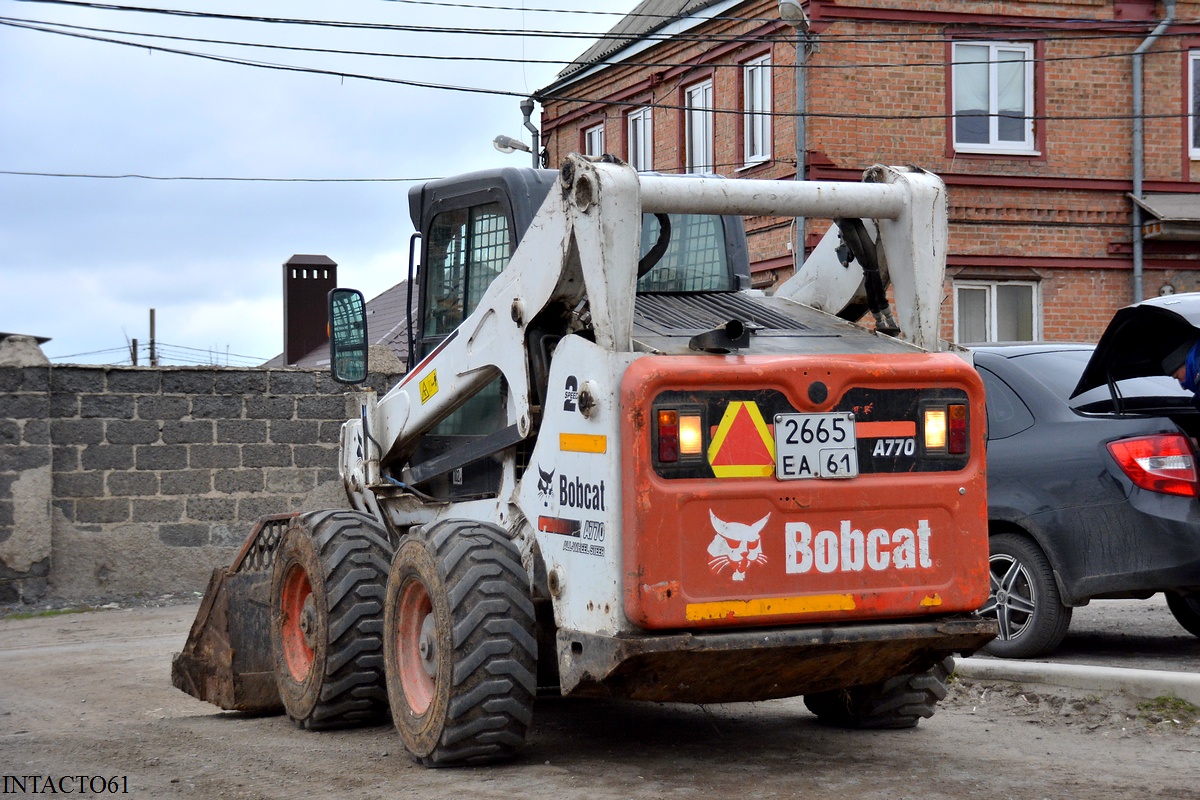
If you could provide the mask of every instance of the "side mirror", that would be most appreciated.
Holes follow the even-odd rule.
[[[367,325],[365,302],[361,291],[350,289],[335,288],[328,293],[330,333],[330,366],[333,380],[346,384],[362,383],[367,377],[368,358]]]

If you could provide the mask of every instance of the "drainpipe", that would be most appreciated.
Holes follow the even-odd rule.
[[[1132,148],[1133,170],[1133,195],[1139,198],[1143,196],[1144,166],[1144,133],[1143,56],[1175,20],[1176,0],[1165,0],[1165,16],[1145,40],[1136,49],[1133,56],[1132,94],[1133,112],[1133,137]],[[1144,261],[1143,212],[1138,203],[1133,203],[1132,225],[1133,277],[1133,302],[1140,302],[1143,298],[1143,265]]]
[[[538,128],[531,123],[531,116],[535,106],[533,98],[528,98],[520,103],[520,108],[524,117],[524,126],[530,132],[532,139],[532,167],[537,168],[542,167],[542,155],[539,148],[540,142],[540,133]]]

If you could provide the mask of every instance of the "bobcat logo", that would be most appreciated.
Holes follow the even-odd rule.
[[[767,558],[763,555],[760,534],[769,519],[769,514],[753,524],[721,521],[710,509],[710,518],[716,534],[706,550],[711,557],[709,564],[715,573],[720,574],[726,566],[733,566],[732,581],[744,581],[747,568],[752,563],[767,563]]]
[[[540,477],[537,483],[538,496],[542,498],[544,506],[548,507],[553,494],[553,480],[555,471],[553,469],[548,472],[544,471],[539,465],[538,472]]]

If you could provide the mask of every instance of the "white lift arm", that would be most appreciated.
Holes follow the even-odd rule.
[[[905,339],[920,347],[931,350],[939,350],[940,307],[944,281],[948,235],[947,192],[941,179],[931,173],[910,168],[876,166],[865,172],[863,184],[849,184],[864,189],[881,184],[896,190],[898,203],[893,213],[836,213],[823,215],[832,218],[860,218],[867,222],[867,231],[874,236],[883,271],[890,277],[896,301],[896,317]],[[776,290],[775,295],[813,306],[831,313],[837,313],[849,303],[862,281],[863,273],[860,265],[843,266],[832,253],[839,233],[832,229],[799,271]]]
[[[467,319],[376,404],[365,399],[361,419],[347,422],[342,435],[342,474],[353,491],[381,484],[380,461],[407,458],[421,436],[501,373],[508,384],[508,421],[522,439],[532,433],[531,396],[525,343],[527,326],[549,303],[560,302],[577,311],[580,328],[587,324],[599,346],[617,352],[631,351],[642,212],[871,218],[877,221],[881,249],[888,263],[904,328],[916,344],[936,349],[937,314],[945,259],[946,207],[943,182],[929,173],[901,168],[875,167],[868,171],[864,183],[842,183],[674,178],[638,175],[631,167],[571,155],[562,168],[558,189],[546,199],[507,267],[491,285]],[[370,436],[361,435],[365,420]]]

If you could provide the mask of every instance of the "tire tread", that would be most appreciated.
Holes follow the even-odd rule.
[[[529,579],[516,546],[503,531],[491,525],[461,521],[436,523],[424,534],[446,582],[451,619],[450,636],[453,655],[446,719],[437,745],[429,755],[417,759],[424,765],[437,767],[494,762],[512,758],[522,747],[531,722],[536,686],[537,643],[533,603],[529,595]]]
[[[327,636],[326,655],[317,702],[306,717],[295,722],[307,730],[325,730],[375,724],[387,718],[388,702],[384,672],[382,631],[384,587],[393,550],[384,527],[370,515],[349,510],[325,510],[302,515],[297,521],[311,532],[312,541],[325,572],[327,614],[325,630]]]
[[[804,703],[822,723],[836,727],[860,729],[900,729],[916,727],[921,719],[927,719],[935,713],[937,703],[947,695],[947,680],[954,670],[954,657],[946,657],[923,672],[897,676],[876,684],[804,695]]]

